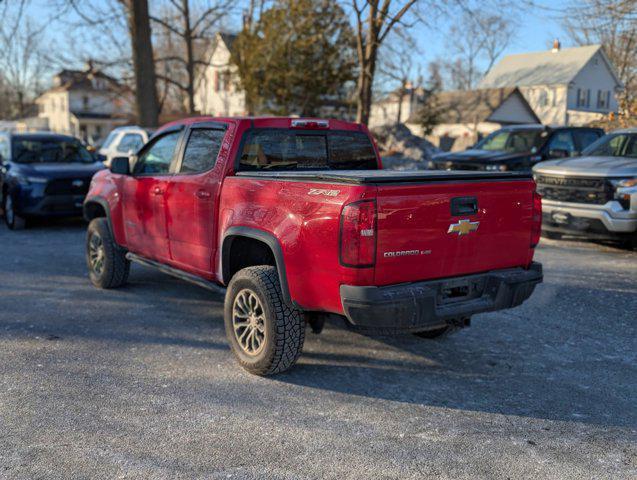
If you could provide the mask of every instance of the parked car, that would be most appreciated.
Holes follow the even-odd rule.
[[[133,162],[121,157],[113,159],[111,170],[96,174],[84,206],[88,227],[86,252],[90,281],[99,288],[115,288],[125,283],[133,260],[216,291],[225,285],[225,328],[231,348],[241,365],[252,373],[266,375],[290,369],[302,351],[306,321],[319,333],[327,315],[343,316],[352,328],[389,333],[412,332],[429,339],[467,325],[472,314],[513,307],[522,303],[542,280],[541,265],[532,261],[541,226],[541,202],[530,174],[500,172],[379,171],[379,155],[365,126],[348,122],[283,118],[197,119],[167,125],[146,144]]]
[[[453,170],[521,171],[530,172],[532,167],[539,162],[549,159],[558,158],[563,158],[576,155],[599,138],[604,135],[604,131],[598,128],[580,127],[551,127],[539,125],[524,125],[507,127],[497,130],[480,141],[473,147],[465,151],[457,152],[449,152],[435,155],[428,165],[430,169]]]
[[[543,205],[543,227],[544,235],[550,238],[559,238],[565,234],[583,236],[589,238],[622,240],[637,248],[637,128],[616,131],[605,136],[590,146],[581,157],[544,162],[534,167],[534,173]]]
[[[3,207],[5,221],[10,229],[24,228],[29,217],[44,216],[73,216],[82,214],[83,202],[93,175],[105,166],[86,150],[79,140],[73,137],[49,133],[28,133],[22,134],[0,133],[0,200]]]
[[[152,136],[153,130],[135,126],[124,126],[113,129],[98,150],[101,159],[107,167],[109,166],[113,158],[119,156],[125,156],[136,153],[149,139]]]

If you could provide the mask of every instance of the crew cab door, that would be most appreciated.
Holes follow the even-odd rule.
[[[123,205],[124,227],[129,250],[148,258],[167,261],[170,259],[166,217],[166,204],[165,197],[173,170],[179,143],[182,136],[182,129],[165,132],[152,140],[139,152],[138,159],[133,167],[132,174],[125,177],[123,185]]]
[[[220,123],[200,123],[190,127],[186,134],[175,170],[175,174],[171,179],[166,200],[167,204],[168,234],[171,253],[171,263],[180,268],[204,276],[209,276],[213,273],[216,244],[216,217],[217,199],[221,181],[223,165],[217,163],[217,159],[227,127]]]

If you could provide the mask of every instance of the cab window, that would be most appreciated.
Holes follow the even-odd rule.
[[[177,145],[181,135],[181,131],[174,131],[166,134],[154,140],[152,144],[141,153],[135,165],[133,173],[136,175],[145,175],[164,174],[169,173],[171,165]]]
[[[189,137],[186,147],[183,160],[179,170],[180,173],[197,173],[209,170],[214,166],[221,147],[221,145],[225,132],[224,130],[204,129],[193,129]]]

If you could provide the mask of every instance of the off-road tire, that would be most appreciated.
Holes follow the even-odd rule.
[[[415,332],[414,335],[424,339],[430,339],[441,338],[446,337],[452,334],[458,332],[459,328],[455,326],[450,325],[448,326],[442,327],[431,330],[424,331],[420,332]]]
[[[541,235],[542,237],[553,240],[560,240],[563,236],[560,232],[542,230]]]
[[[90,281],[97,287],[104,289],[116,288],[121,286],[127,282],[130,269],[130,261],[126,259],[125,252],[115,242],[113,238],[106,218],[100,217],[90,221],[87,231],[86,242],[86,258]],[[103,251],[103,266],[101,270],[97,271],[93,268],[90,256],[90,247],[92,238],[96,236],[101,239]]]
[[[13,207],[13,199],[8,192],[4,197],[2,201],[2,205],[4,214],[5,223],[9,229],[14,230],[21,230],[26,228],[26,219],[16,213]]]
[[[242,367],[252,374],[263,376],[284,372],[293,366],[301,354],[305,336],[305,321],[301,311],[287,304],[283,299],[278,273],[275,267],[269,266],[253,266],[241,270],[234,275],[228,286],[225,299],[224,320],[227,338],[233,353]],[[264,320],[264,345],[258,352],[250,354],[240,345],[236,335],[233,320],[233,312],[236,297],[247,290],[255,294],[262,307]]]

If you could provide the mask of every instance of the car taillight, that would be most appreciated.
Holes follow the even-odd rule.
[[[542,219],[542,211],[541,196],[537,192],[533,192],[533,202],[532,225],[531,244],[531,248],[535,248],[539,242],[541,233]]]
[[[376,250],[376,202],[373,200],[362,200],[344,206],[341,216],[340,239],[340,263],[345,266],[352,267],[371,267],[375,264]]]

